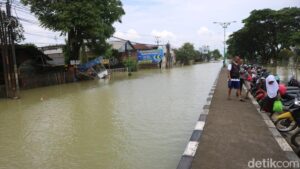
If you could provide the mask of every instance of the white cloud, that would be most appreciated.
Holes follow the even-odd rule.
[[[207,28],[208,27],[203,26],[199,28],[197,32],[198,38],[201,45],[209,45],[211,49],[213,49],[217,48],[222,49],[224,44],[224,36],[223,32],[220,31],[216,32]],[[233,32],[232,31],[228,31],[226,34],[226,41],[229,37],[229,34],[230,36]],[[220,30],[222,30],[221,27]]]
[[[65,42],[65,38],[60,36],[60,33],[51,31],[44,28],[40,26],[38,20],[34,17],[29,15],[25,16],[36,23],[36,24],[29,23],[22,21],[21,22],[24,28],[25,34],[24,32],[25,40],[25,41],[21,43],[33,43],[37,45],[38,46],[44,46],[58,44],[64,44]]]
[[[131,41],[136,40],[137,40],[141,37],[137,31],[133,29],[129,29],[129,30],[125,32],[117,31],[115,32],[114,36],[124,39],[133,40]]]
[[[261,9],[265,8],[278,9],[291,6],[299,6],[298,0],[272,0],[272,4],[269,0],[245,0],[241,1],[231,0],[222,1],[218,0],[211,0],[209,1],[199,0],[122,0],[126,13],[122,18],[122,23],[115,23],[116,31],[115,36],[126,39],[143,43],[155,43],[155,38],[152,36],[160,36],[162,43],[170,42],[172,46],[180,46],[185,42],[189,42],[194,43],[196,47],[204,45],[209,45],[213,48],[223,49],[223,29],[218,25],[213,24],[214,21],[227,21],[236,20],[238,23],[230,25],[227,36],[232,32],[240,29],[243,25],[240,21],[248,17],[251,11],[255,9]],[[53,38],[31,36],[26,35],[27,41],[33,42],[56,43],[65,42],[62,40],[54,40],[53,37],[59,35],[50,31],[46,31],[45,35],[52,37]],[[24,27],[27,33],[33,33],[38,32],[42,33],[46,30],[33,24],[33,26],[26,24]],[[35,19],[33,15],[24,14],[23,17],[28,18]]]
[[[201,36],[213,36],[215,34],[212,30],[211,32],[207,27],[202,26],[197,32],[198,35]]]
[[[174,35],[175,34],[169,31],[164,30],[162,31],[153,30],[151,33],[154,37],[159,37],[166,40],[170,39],[174,39],[177,37]]]
[[[208,1],[200,0],[146,0],[148,1],[140,0],[123,0],[126,13],[122,20],[122,23],[115,24],[117,30],[125,30],[132,28],[137,29],[142,37],[138,40],[141,42],[150,43],[154,43],[154,37],[144,36],[145,34],[158,35],[168,38],[165,39],[170,39],[171,45],[181,46],[184,42],[192,42],[198,47],[206,44],[211,46],[211,48],[217,48],[221,50],[223,49],[223,29],[218,25],[213,24],[214,21],[228,21],[235,20],[239,22],[230,26],[227,31],[232,32],[240,29],[243,25],[240,21],[249,16],[250,12],[255,9],[261,9],[265,8],[278,9],[290,6],[300,6],[295,0],[273,0],[271,4],[269,0],[245,0],[241,1],[231,0],[222,1],[218,0],[212,0]]]
[[[199,36],[197,36],[201,45],[209,45],[211,49],[212,48],[217,48],[221,45],[223,44],[224,39],[222,35],[222,34],[214,32],[214,31],[208,29],[207,27],[203,26],[198,29],[197,34]]]

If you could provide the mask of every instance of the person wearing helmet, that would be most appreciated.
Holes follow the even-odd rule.
[[[287,89],[285,85],[284,84],[280,84],[279,87],[279,92],[280,96],[285,96],[287,91]]]
[[[267,112],[271,113],[271,117],[274,113],[273,108],[274,102],[278,99],[279,85],[276,80],[275,76],[273,75],[269,75],[266,80],[266,84],[267,94],[266,98],[264,99],[262,105],[262,109]]]

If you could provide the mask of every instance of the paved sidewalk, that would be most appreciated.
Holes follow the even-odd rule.
[[[235,92],[232,93],[232,100],[227,100],[227,76],[226,71],[224,68],[221,72],[211,104],[209,113],[204,130],[202,134],[198,148],[192,165],[192,169],[248,169],[248,162],[254,158],[258,160],[269,159],[280,161],[288,161],[285,152],[280,147],[265,123],[250,100],[243,102],[239,102],[235,96]]]

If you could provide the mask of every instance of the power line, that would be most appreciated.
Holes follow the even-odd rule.
[[[41,24],[35,21],[23,18],[19,17],[18,19],[21,21],[32,24],[39,25]]]
[[[31,35],[31,36],[44,37],[56,40],[65,40],[63,37],[51,36],[44,35],[31,33],[24,32],[24,34]]]
[[[133,41],[130,40],[131,43],[140,44],[151,45],[155,45],[153,44],[147,43],[149,44],[139,42]],[[112,38],[113,38],[124,41],[129,41],[129,40],[115,36],[112,36]]]
[[[30,11],[26,10],[23,9],[16,6],[12,6],[20,12],[25,13],[29,15],[33,15],[32,14]]]
[[[53,32],[50,36],[50,33],[46,33],[44,32],[40,34],[38,33],[34,33],[24,32],[25,35],[40,37],[44,37],[50,39],[57,40],[55,41],[62,40],[66,40],[62,37],[53,36]],[[16,6],[14,6],[14,10],[15,12],[16,18],[22,22],[28,23],[31,24],[38,25],[39,27],[40,23],[37,23],[39,22],[33,20],[20,17],[19,18],[18,12],[20,12],[20,8],[19,8]],[[21,12],[23,12],[25,11],[21,10]],[[29,13],[27,12],[25,12],[25,13]],[[38,42],[33,42],[36,43]],[[48,35],[45,35],[46,34]]]
[[[150,37],[152,37],[153,39],[154,35],[143,33],[142,34],[138,33],[138,35]],[[121,31],[116,31],[124,34],[129,34],[131,32]]]
[[[160,39],[162,37],[158,36],[155,36],[156,41],[155,39],[155,41],[157,45],[158,47],[160,42],[161,42]]]

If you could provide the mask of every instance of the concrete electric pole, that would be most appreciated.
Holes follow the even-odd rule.
[[[231,23],[236,23],[236,21],[233,21],[229,22],[212,22],[215,24],[219,24],[224,30],[224,55],[223,66],[226,66],[226,30]]]

